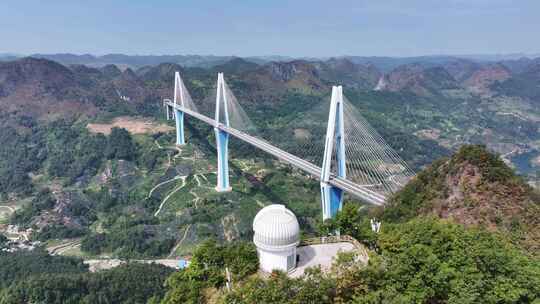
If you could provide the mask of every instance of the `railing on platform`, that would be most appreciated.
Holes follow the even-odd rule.
[[[341,235],[337,236],[331,236],[323,237],[309,238],[301,240],[299,246],[326,244],[345,242],[352,244],[357,251],[363,256],[369,257],[369,250],[364,245],[354,238],[348,235]]]

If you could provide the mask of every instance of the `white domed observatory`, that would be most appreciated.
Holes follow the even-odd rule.
[[[254,239],[259,258],[260,267],[263,271],[270,272],[273,270],[280,270],[286,272],[293,270],[296,266],[296,248],[300,240],[300,232],[298,220],[294,214],[283,205],[274,204],[265,207],[258,212],[253,221]]]

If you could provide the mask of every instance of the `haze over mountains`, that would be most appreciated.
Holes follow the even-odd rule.
[[[238,56],[198,55],[140,55],[108,54],[99,56],[88,54],[75,54],[67,53],[22,55],[10,53],[0,53],[0,61],[14,60],[18,58],[29,57],[48,59],[67,65],[74,64],[81,64],[98,67],[109,64],[113,64],[126,67],[137,68],[148,65],[156,65],[162,63],[174,63],[189,67],[209,67],[221,64]],[[516,61],[524,63],[534,58],[540,57],[540,54],[527,54],[517,53],[515,54],[496,54],[492,55],[484,54],[458,55],[431,55],[407,57],[371,56],[336,56],[339,58],[347,58],[355,63],[368,64],[372,64],[382,71],[388,71],[400,65],[421,62],[425,64],[437,65],[458,59],[463,59],[480,62]],[[273,61],[291,61],[295,60],[318,61],[325,61],[333,57],[301,57],[270,55],[268,56],[254,56],[242,57],[243,59],[261,64]]]

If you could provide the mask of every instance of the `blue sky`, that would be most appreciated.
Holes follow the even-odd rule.
[[[254,55],[325,56],[351,55],[408,56],[439,54],[471,54],[540,53],[540,0],[391,0],[355,1],[303,0],[243,1],[225,0],[219,1],[141,0],[0,0],[0,53],[89,53],[99,55],[109,53],[142,54],[203,54],[248,56]]]

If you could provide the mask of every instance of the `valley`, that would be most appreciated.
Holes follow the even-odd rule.
[[[404,65],[382,72],[372,65],[355,63],[345,58],[336,58],[323,62],[294,61],[257,64],[237,58],[206,69],[191,68],[165,63],[133,70],[109,65],[98,68],[76,65],[67,67],[46,60],[28,58],[0,64],[0,74],[10,81],[0,82],[3,124],[7,131],[2,139],[4,161],[3,172],[16,172],[16,178],[0,183],[5,203],[0,209],[3,231],[14,224],[30,238],[42,242],[56,254],[79,256],[89,259],[103,258],[154,259],[189,256],[200,242],[209,237],[228,242],[250,238],[251,220],[259,208],[272,203],[284,203],[299,216],[306,236],[315,233],[320,222],[319,185],[301,173],[233,140],[231,163],[233,193],[221,194],[214,192],[217,172],[212,129],[195,121],[188,121],[188,144],[181,147],[174,145],[174,123],[163,119],[162,98],[170,98],[173,71],[181,71],[195,102],[202,112],[211,114],[214,71],[229,71],[226,76],[261,137],[293,149],[283,135],[299,140],[323,134],[329,84],[343,81],[347,98],[414,169],[419,170],[438,158],[449,154],[465,144],[484,144],[535,186],[538,180],[539,134],[540,108],[535,99],[520,95],[507,96],[500,92],[499,85],[512,79],[513,72],[503,65],[471,63],[461,59],[434,66],[418,64]],[[51,105],[71,104],[77,108],[61,106],[53,115],[34,106],[43,102],[38,91],[23,103],[11,101],[35,89],[32,83],[50,82],[42,89],[57,93],[46,96]],[[38,74],[23,77],[22,66],[57,76],[43,79]],[[23,165],[24,175],[14,163]]]
[[[540,39],[540,1],[455,1],[226,1],[50,1],[29,0],[0,3],[0,247],[0,304],[513,304],[540,304]]]

